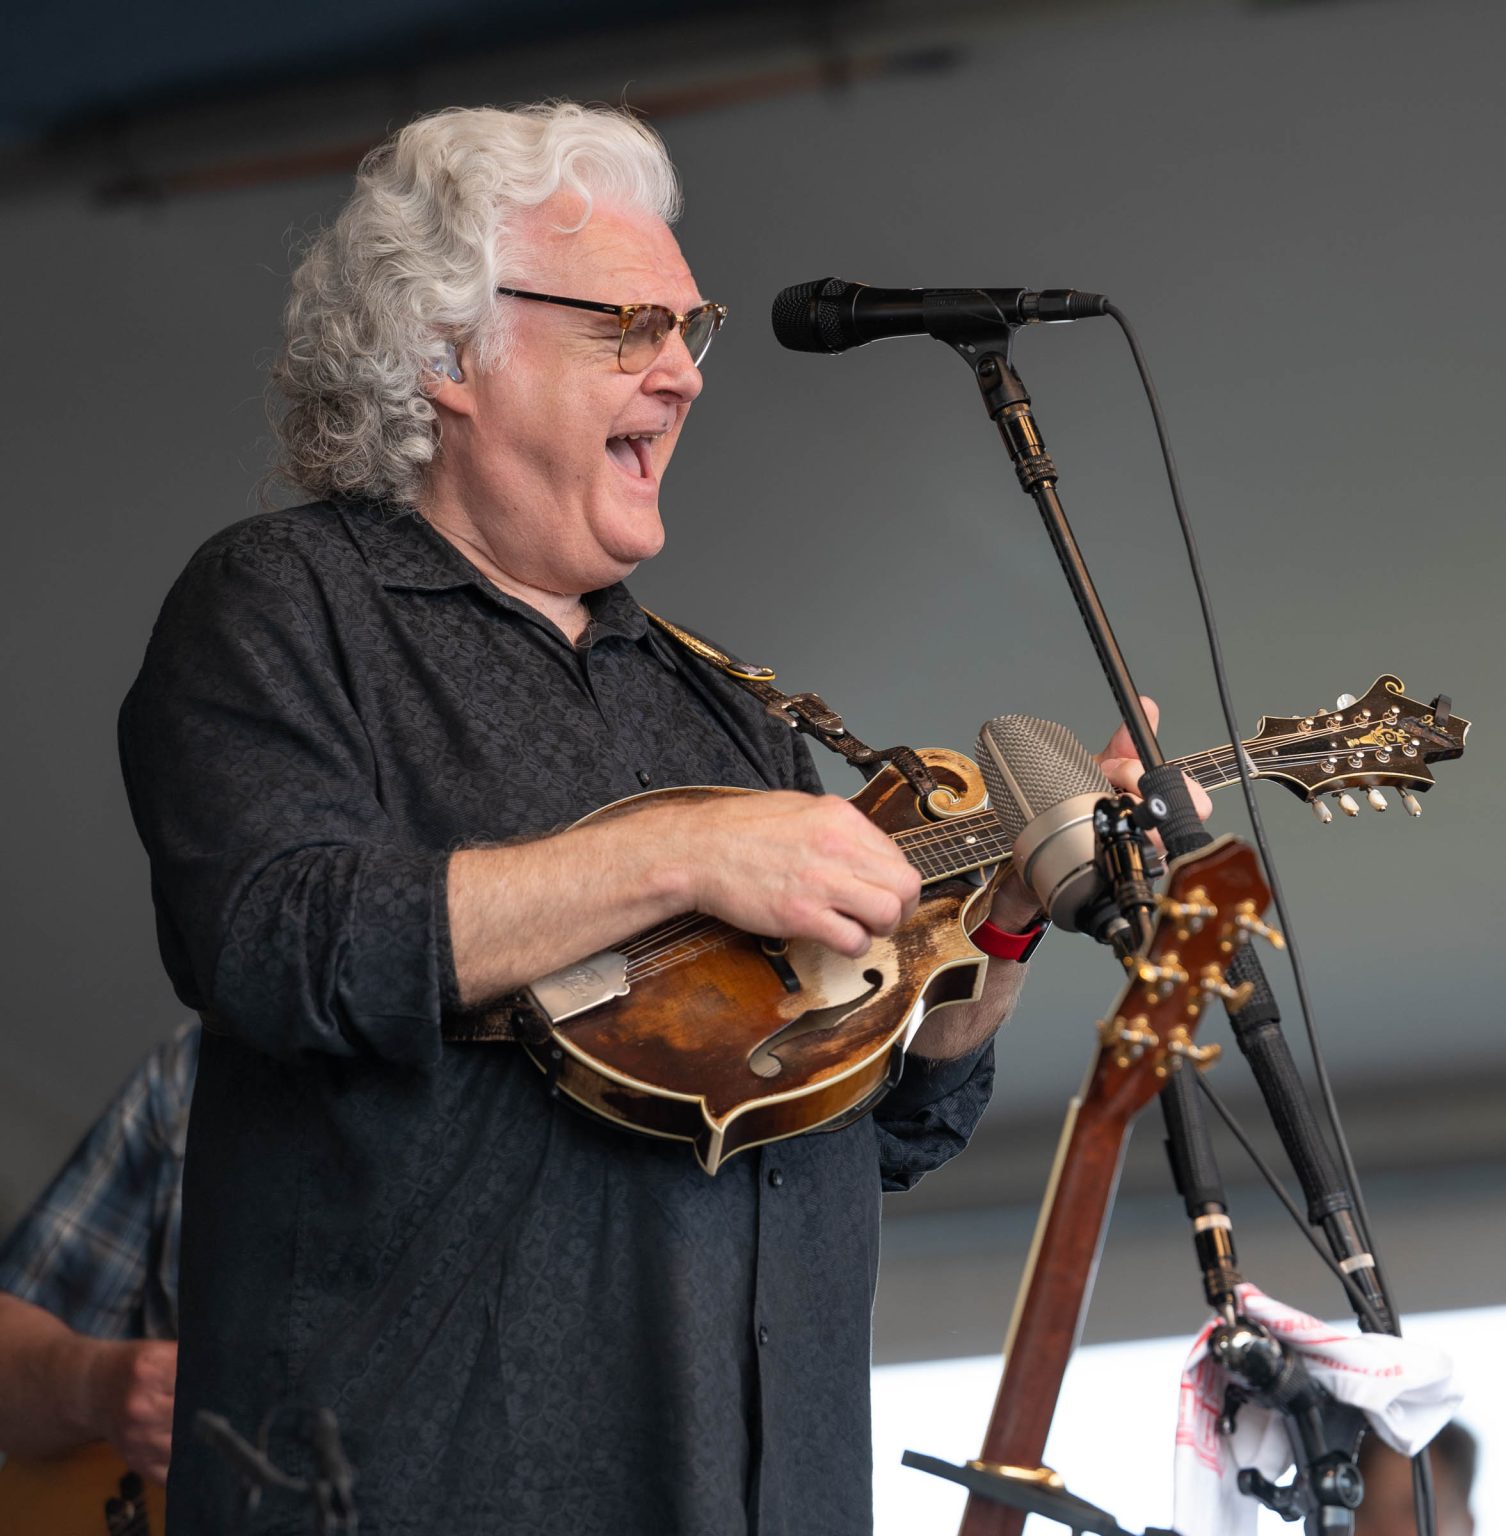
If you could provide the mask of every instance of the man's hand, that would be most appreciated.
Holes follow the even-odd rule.
[[[1139,780],[1144,771],[1143,765],[1135,755],[1135,749],[1127,727],[1121,724],[1097,760],[1105,776],[1114,787],[1137,794]],[[1212,803],[1206,791],[1194,780],[1184,774],[1199,819],[1206,821],[1212,813]],[[1159,726],[1159,707],[1151,697],[1140,695],[1140,701],[1154,731]]]
[[[169,1466],[177,1354],[177,1343],[162,1341],[90,1341],[92,1347],[86,1368],[86,1389],[89,1419],[101,1436],[110,1442],[134,1471],[165,1485]]]
[[[81,1335],[42,1308],[0,1290],[0,1451],[31,1457],[59,1454],[102,1439],[109,1440],[135,1472],[160,1483],[165,1482],[169,1461],[177,1352],[176,1343],[159,1341],[111,1341]]]
[[[753,933],[775,937],[811,939],[855,959],[867,952],[874,935],[888,935],[916,912],[921,886],[920,876],[890,837],[845,799],[784,791],[724,796],[694,810],[681,825],[697,846],[686,850],[694,908]]]

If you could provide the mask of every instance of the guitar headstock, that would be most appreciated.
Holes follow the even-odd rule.
[[[1252,848],[1229,835],[1170,864],[1165,892],[1159,899],[1159,919],[1148,943],[1137,957],[1125,963],[1130,976],[1112,1011],[1099,1025],[1100,1052],[1090,1077],[1089,1094],[1129,1118],[1156,1095],[1169,1072],[1216,1058],[1218,1046],[1197,1047],[1192,1038],[1208,1001],[1218,997],[1238,1008],[1242,990],[1229,984],[1224,970],[1235,950],[1258,935],[1281,945],[1283,940],[1261,920],[1271,897]]]
[[[1471,722],[1453,713],[1447,695],[1426,703],[1407,697],[1400,678],[1383,674],[1360,699],[1342,694],[1334,707],[1299,717],[1262,716],[1257,734],[1244,745],[1256,775],[1276,779],[1317,808],[1324,819],[1329,819],[1318,797],[1329,793],[1347,797],[1339,803],[1352,815],[1357,807],[1347,790],[1365,789],[1376,809],[1386,808],[1380,787],[1396,788],[1411,814],[1419,814],[1414,795],[1432,787],[1431,763],[1460,757]]]

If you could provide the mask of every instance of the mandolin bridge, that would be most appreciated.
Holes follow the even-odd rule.
[[[627,960],[622,954],[612,951],[602,951],[533,982],[529,990],[541,1010],[556,1024],[628,994]]]

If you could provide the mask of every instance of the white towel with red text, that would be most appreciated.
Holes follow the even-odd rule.
[[[1240,1311],[1301,1355],[1310,1374],[1336,1398],[1364,1410],[1375,1433],[1394,1449],[1409,1456],[1424,1447],[1452,1416],[1462,1397],[1451,1386],[1452,1363],[1443,1351],[1392,1335],[1344,1331],[1279,1303],[1246,1282],[1238,1290]],[[1248,1466],[1277,1481],[1293,1463],[1293,1452],[1281,1414],[1249,1404],[1240,1409],[1232,1438],[1219,1433],[1227,1373],[1208,1356],[1207,1342],[1216,1322],[1211,1319],[1199,1335],[1182,1373],[1175,1457],[1175,1528],[1184,1536],[1254,1536],[1259,1504],[1237,1489],[1237,1471]]]

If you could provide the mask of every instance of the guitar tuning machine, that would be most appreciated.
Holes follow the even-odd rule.
[[[1114,1063],[1122,1069],[1126,1069],[1150,1050],[1159,1045],[1159,1038],[1150,1027],[1148,1016],[1138,1015],[1128,1020],[1117,1014],[1113,1019],[1100,1021],[1098,1031],[1101,1047],[1108,1049],[1118,1048]]]
[[[1367,798],[1370,805],[1376,812],[1383,812],[1388,808],[1386,799],[1379,788],[1371,787],[1367,792]]]
[[[1178,1025],[1168,1032],[1166,1043],[1166,1054],[1177,1063],[1186,1062],[1196,1068],[1210,1066],[1220,1058],[1223,1049],[1216,1043],[1202,1045],[1194,1044],[1185,1027]],[[1155,1068],[1155,1076],[1166,1078],[1173,1069],[1172,1062],[1162,1062]],[[1229,989],[1237,991],[1247,988],[1253,991],[1253,983],[1245,983],[1241,989]]]
[[[1358,804],[1349,793],[1345,792],[1336,793],[1334,798],[1346,816],[1354,817],[1358,815]]]
[[[1201,886],[1189,893],[1189,901],[1179,902],[1163,895],[1157,897],[1158,911],[1164,916],[1176,918],[1179,923],[1177,934],[1179,941],[1184,942],[1192,935],[1201,931],[1206,921],[1216,917],[1218,908],[1208,902],[1206,892]]]
[[[1267,940],[1276,949],[1285,949],[1285,940],[1282,934],[1262,921],[1253,902],[1248,900],[1240,903],[1236,909],[1234,920],[1237,929],[1242,938],[1246,940],[1253,935]]]
[[[1339,695],[1336,700],[1335,710],[1343,710],[1347,709],[1357,702],[1356,696],[1346,692]]]
[[[1410,816],[1418,818],[1421,814],[1421,807],[1413,793],[1409,790],[1403,790],[1400,794],[1402,804]]]
[[[1200,976],[1200,989],[1209,995],[1221,998],[1228,1006],[1230,1012],[1239,1012],[1247,1005],[1254,992],[1254,982],[1246,981],[1237,985],[1229,984],[1218,967],[1210,964],[1203,969]]]
[[[1332,813],[1326,804],[1321,800],[1312,800],[1311,804],[1314,814],[1320,823],[1326,825],[1332,822],[1333,818]]]
[[[1158,965],[1146,960],[1135,963],[1135,976],[1146,985],[1149,996],[1153,1000],[1157,997],[1169,997],[1178,986],[1186,984],[1189,979],[1187,972],[1178,964],[1179,958],[1175,952],[1168,952],[1164,957],[1165,964]]]

